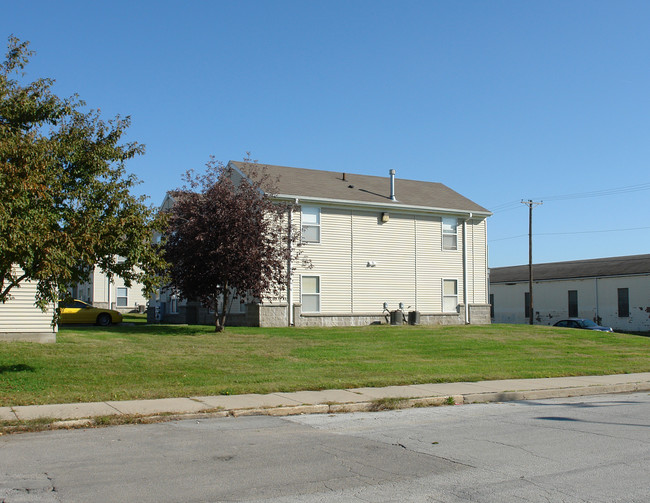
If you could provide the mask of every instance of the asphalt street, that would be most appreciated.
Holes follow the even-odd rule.
[[[570,502],[650,502],[650,485],[647,475],[650,464],[650,393],[640,393],[412,409],[382,412],[280,417],[259,416],[180,421],[156,424],[0,436],[0,502],[223,502],[228,501],[289,502]]]

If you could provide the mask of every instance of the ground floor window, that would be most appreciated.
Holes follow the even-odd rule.
[[[524,315],[526,319],[530,318],[530,294],[529,292],[525,292],[524,297]]]
[[[124,287],[117,287],[117,306],[120,307],[124,307],[128,306],[128,288]]]
[[[458,281],[454,279],[443,279],[443,312],[457,312],[458,302]]]
[[[568,317],[578,317],[578,294],[577,290],[568,290]]]
[[[301,281],[301,294],[302,312],[307,313],[316,313],[320,312],[320,276],[302,276]]]
[[[629,317],[630,312],[629,311],[629,288],[618,288],[618,317]]]
[[[230,313],[237,314],[242,314],[246,312],[246,305],[242,300],[241,296],[237,295],[232,299],[232,304],[231,306]]]
[[[170,294],[169,309],[170,314],[177,314],[178,312],[178,295],[175,293]]]
[[[494,294],[490,294],[489,296],[490,308],[490,314],[491,318],[493,318],[495,317],[494,304]]]

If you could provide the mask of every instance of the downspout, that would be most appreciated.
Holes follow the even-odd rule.
[[[468,250],[466,236],[467,236],[466,227],[467,222],[472,218],[472,213],[470,212],[467,218],[463,220],[462,232],[463,246],[463,292],[464,314],[464,320],[465,324],[469,324],[469,311],[468,298],[469,300],[468,291],[468,281],[467,260]]]

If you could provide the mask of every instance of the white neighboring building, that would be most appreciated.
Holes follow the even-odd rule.
[[[11,289],[12,299],[5,303],[0,303],[0,341],[56,342],[57,327],[52,325],[54,305],[52,305],[44,312],[34,305],[37,283],[30,281],[21,282],[21,287]]]
[[[145,312],[148,300],[142,293],[142,284],[133,281],[130,288],[126,286],[122,278],[115,276],[109,281],[108,276],[96,266],[86,282],[77,284],[72,289],[72,296],[77,299],[88,303],[96,307],[114,309],[123,313],[135,311]]]
[[[533,306],[535,323],[551,326],[561,318],[577,317],[590,319],[601,325],[610,326],[616,331],[650,331],[650,254],[629,256],[539,264],[533,264]],[[490,302],[492,306],[492,321],[496,323],[528,323],[528,294],[529,290],[528,265],[492,268],[490,272]]]

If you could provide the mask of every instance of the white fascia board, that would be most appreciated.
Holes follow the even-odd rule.
[[[275,199],[293,201],[302,201],[310,203],[321,203],[343,207],[366,208],[368,207],[388,211],[414,212],[425,213],[445,214],[461,216],[465,217],[469,215],[481,218],[492,216],[492,212],[471,211],[467,210],[408,205],[396,203],[387,203],[365,202],[350,200],[333,199],[318,197],[283,194],[277,194],[272,197]]]

